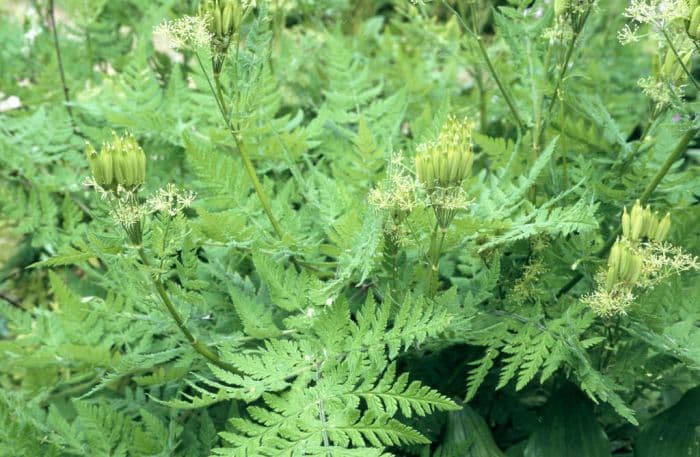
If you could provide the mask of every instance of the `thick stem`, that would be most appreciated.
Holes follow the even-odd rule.
[[[239,373],[239,371],[232,365],[221,360],[212,349],[200,341],[190,332],[181,316],[170,299],[168,294],[162,282],[158,276],[154,275],[149,275],[154,286],[162,302],[165,306],[179,329],[191,345],[196,351],[215,365],[223,369],[232,373]],[[148,267],[152,266],[143,248],[139,246],[138,252],[143,264]]]
[[[687,149],[688,144],[697,134],[700,129],[696,128],[692,128],[686,132],[664,163],[646,187],[639,198],[641,204],[645,204],[651,195],[673,165]],[[621,227],[620,227],[610,236],[605,245],[595,255],[601,257],[605,255],[613,245],[615,241],[622,231]],[[560,289],[556,296],[560,297],[570,291],[584,276],[580,273],[575,276]]]

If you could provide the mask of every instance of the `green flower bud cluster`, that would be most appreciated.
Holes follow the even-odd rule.
[[[420,146],[415,160],[416,164],[416,172],[418,179],[430,195],[438,188],[443,189],[456,188],[461,186],[462,182],[471,172],[473,157],[473,152],[471,142],[471,125],[467,121],[459,122],[451,116],[441,131],[437,141]]]
[[[106,190],[115,191],[122,189],[129,191],[133,191],[143,184],[145,180],[146,160],[144,152],[131,134],[120,137],[113,133],[113,137],[111,142],[103,144],[100,153],[88,142],[85,152],[95,183]]]
[[[608,291],[612,291],[617,287],[621,285],[628,287],[632,287],[640,277],[642,272],[643,260],[642,256],[637,252],[623,240],[618,239],[612,247],[608,260],[608,268],[605,282],[605,286]]]
[[[622,228],[624,237],[628,240],[634,242],[638,241],[643,238],[646,238],[653,241],[661,242],[665,240],[668,235],[671,224],[671,217],[669,212],[661,220],[657,211],[653,213],[648,205],[644,209],[638,199],[629,214],[625,207],[622,217]]]
[[[223,40],[229,38],[234,34],[238,27],[240,18],[241,7],[236,0],[206,0],[199,7],[199,16],[209,18],[208,24],[210,33],[216,38]]]
[[[199,16],[207,19],[207,25],[212,38],[212,61],[214,73],[219,75],[232,38],[239,28],[243,14],[242,8],[238,0],[206,0],[200,5],[199,12]]]
[[[690,19],[688,23],[688,32],[689,36],[695,40],[700,41],[700,0],[696,0],[691,3],[691,10]]]

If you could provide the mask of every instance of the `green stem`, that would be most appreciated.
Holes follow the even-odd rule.
[[[579,33],[575,33],[572,38],[567,49],[563,65],[560,71],[557,79],[555,85],[552,97],[549,104],[547,111],[547,115],[550,115],[555,103],[559,89],[562,83],[568,69],[569,63],[572,56]]]
[[[49,0],[48,5],[48,19],[52,33],[53,41],[56,55],[60,78],[62,86],[66,110],[69,116],[74,132],[77,132],[70,103],[71,103],[69,90],[66,79],[61,53],[55,18],[55,9],[54,0]]]
[[[273,228],[279,239],[284,239],[284,231],[272,212],[272,208],[259,180],[254,166],[238,134],[233,129],[225,107],[222,103],[224,103],[223,99],[216,95],[222,93],[218,78],[216,78],[217,88],[215,88],[210,79],[198,54],[199,53],[195,53],[200,66],[206,78],[212,93],[217,100],[217,105],[222,118],[238,149],[244,164],[247,173],[253,184],[254,189]]]
[[[486,133],[487,125],[487,104],[485,87],[484,86],[481,72],[477,67],[475,70],[475,79],[479,93],[479,102],[480,124],[480,130],[482,133]]]
[[[429,266],[428,281],[427,294],[430,298],[434,297],[437,292],[439,280],[439,262],[446,231],[446,230],[437,223],[432,233],[431,237],[429,253],[428,252]]]
[[[651,195],[673,165],[687,149],[688,144],[696,136],[700,129],[696,128],[692,128],[686,132],[664,163],[646,187],[639,198],[641,204],[646,203]],[[610,236],[605,245],[595,255],[601,257],[605,255],[613,245],[615,241],[622,231],[621,227],[620,227]],[[562,287],[556,295],[558,298],[570,291],[583,277],[582,273],[578,273],[571,280]]]
[[[224,113],[227,113],[225,117],[230,119],[228,107],[223,93],[223,89],[220,80],[220,73],[215,73],[213,74],[216,90],[216,97],[219,99],[220,109],[222,109]]]
[[[466,32],[473,36],[477,42],[479,50],[488,68],[489,72],[496,83],[508,106],[516,122],[518,128],[521,132],[525,130],[524,125],[513,101],[502,82],[489,56],[481,36],[477,33],[476,29],[472,30],[465,22],[461,16],[452,6],[448,4],[446,0],[442,0],[443,5],[452,12]],[[475,15],[475,10],[472,10],[472,15]]]
[[[221,360],[212,349],[197,339],[189,330],[186,326],[184,320],[175,307],[170,298],[159,276],[151,274],[150,277],[162,302],[165,306],[179,329],[191,345],[196,351],[215,365],[223,369],[232,373],[239,373],[239,371],[232,365]],[[150,268],[151,264],[143,248],[139,246],[138,252],[143,264]]]

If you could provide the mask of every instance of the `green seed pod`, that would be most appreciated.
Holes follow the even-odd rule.
[[[661,67],[661,76],[670,80],[675,84],[681,84],[686,78],[685,70],[683,69],[683,65],[687,66],[689,63],[692,56],[692,51],[679,52],[680,61],[684,62],[682,66],[672,49],[669,49],[666,54],[664,62]]]
[[[661,242],[665,240],[670,230],[671,222],[671,218],[670,213],[667,213],[664,218],[660,221],[657,229],[653,237],[655,241]]]
[[[222,28],[224,34],[232,34],[234,30],[233,29],[235,17],[234,19],[234,3],[230,0],[225,3],[222,15]]]
[[[610,254],[608,260],[608,264],[609,268],[613,270],[617,273],[619,270],[621,261],[622,253],[622,249],[618,239],[615,243],[611,249]]]
[[[647,231],[647,237],[651,239],[655,239],[655,233],[656,235],[658,229],[659,223],[658,211],[655,211],[651,217],[650,220],[649,227]]]
[[[675,72],[675,68],[676,60],[675,56],[671,50],[666,52],[664,60],[661,66],[661,74],[666,77],[672,79]]]
[[[124,153],[120,150],[116,150],[112,152],[112,157],[114,172],[114,181],[116,185],[127,186],[127,169],[128,167],[127,163],[127,159]]]
[[[222,17],[222,12],[218,6],[218,1],[216,1],[212,11],[214,18],[214,29],[217,36],[220,37],[224,36],[223,22]]]
[[[419,181],[427,188],[431,186],[434,180],[431,168],[430,168],[425,156],[421,155],[417,155],[415,159],[416,174]]]
[[[618,272],[618,278],[623,279],[625,278],[630,270],[631,266],[631,253],[627,247],[623,247],[621,250],[619,267]]]
[[[104,180],[106,188],[112,188],[114,181],[114,169],[113,160],[110,152],[100,154],[101,163]]]
[[[96,183],[102,186],[104,184],[107,182],[105,178],[104,170],[102,164],[101,156],[99,155],[91,144],[87,143],[86,145],[85,152],[91,172]],[[108,181],[111,182],[111,179]]]
[[[642,215],[642,227],[640,235],[642,237],[648,237],[649,232],[652,222],[652,218],[653,218],[651,210],[648,204],[647,207],[643,210]]]
[[[606,278],[605,286],[608,291],[613,291],[614,287],[618,282],[618,278],[617,271],[611,267],[609,267],[607,271]]]
[[[141,149],[137,144],[137,148],[135,156],[136,172],[136,184],[139,185],[144,184],[145,180],[146,160],[145,153],[142,148]]]
[[[636,254],[630,253],[630,267],[624,279],[629,285],[633,285],[639,278],[641,274],[642,268],[642,258]]]
[[[688,28],[688,34],[696,40],[700,40],[700,5],[697,5],[692,12]]]
[[[639,240],[642,235],[643,223],[644,221],[643,210],[639,200],[637,200],[631,211],[630,217],[631,221],[630,240],[635,241]]]
[[[608,266],[605,285],[607,290],[611,291],[619,281],[619,273],[621,265],[622,257],[622,248],[618,239],[613,246],[610,253],[608,260]]]
[[[623,210],[622,221],[622,228],[624,237],[629,239],[631,231],[631,220],[629,215],[625,207]]]

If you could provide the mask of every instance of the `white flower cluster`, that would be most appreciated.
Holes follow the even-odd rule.
[[[116,192],[107,191],[98,185],[92,177],[85,179],[84,184],[95,189],[103,200],[107,200],[110,207],[110,214],[116,222],[125,227],[130,227],[142,221],[145,216],[156,213],[161,213],[173,217],[191,205],[196,197],[195,193],[191,191],[181,191],[173,184],[169,184],[164,188],[158,189],[154,195],[147,199],[145,203],[139,203],[136,191],[119,187]]]
[[[199,16],[184,16],[177,19],[159,24],[154,30],[154,35],[160,40],[168,45],[172,50],[195,49],[205,49],[210,47],[213,36],[208,29],[208,18]]]
[[[163,189],[159,189],[154,196],[148,199],[146,204],[151,214],[156,212],[165,213],[171,216],[175,216],[186,208],[190,207],[196,196],[192,191],[181,191],[173,184],[169,184]]]
[[[651,33],[661,42],[664,40],[663,31],[668,29],[675,20],[682,19],[689,19],[691,11],[689,0],[631,0],[629,5],[625,10],[624,15],[633,22],[630,24],[626,24],[624,28],[618,32],[618,39],[623,45],[639,41],[642,37],[639,32],[641,24],[650,26]]]
[[[409,171],[403,162],[403,157],[401,153],[393,154],[390,164],[388,176],[386,180],[370,192],[368,199],[370,204],[382,210],[402,211],[409,212],[416,206],[416,196],[417,184],[414,178],[409,175]]]

